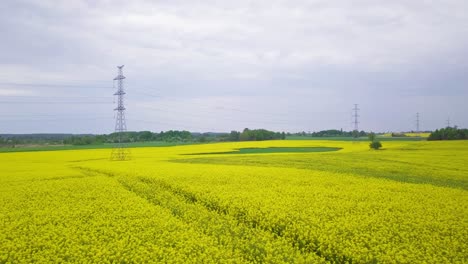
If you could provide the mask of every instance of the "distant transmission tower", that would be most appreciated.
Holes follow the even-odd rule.
[[[449,117],[446,122],[447,122],[447,127],[450,127],[450,117]]]
[[[117,106],[113,111],[117,111],[115,128],[115,132],[117,133],[118,138],[118,142],[114,146],[112,150],[111,156],[111,160],[119,161],[128,160],[130,159],[130,151],[126,146],[123,141],[124,132],[127,130],[125,118],[124,95],[126,94],[124,91],[124,85],[123,80],[126,78],[124,77],[122,67],[123,69],[124,65],[120,66],[117,66],[118,70],[118,75],[113,79],[118,81],[118,86],[117,91],[114,95],[118,96]]]
[[[420,118],[419,113],[420,112],[416,113],[416,133],[419,133],[420,131]]]
[[[354,121],[353,120],[354,126],[353,135],[355,138],[359,137],[359,130],[358,123],[359,125],[358,116],[359,118],[358,112],[360,109],[358,108],[358,104],[354,104],[354,108],[352,110],[354,111],[353,115]]]

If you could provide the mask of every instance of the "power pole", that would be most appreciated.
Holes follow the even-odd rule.
[[[450,117],[449,117],[446,122],[447,122],[447,127],[450,127]]]
[[[120,66],[117,66],[118,70],[118,75],[114,78],[114,82],[116,79],[118,83],[117,92],[113,95],[118,96],[117,107],[113,110],[117,112],[115,128],[115,131],[118,135],[118,142],[114,146],[112,150],[111,156],[111,160],[118,161],[130,160],[130,151],[125,145],[123,141],[123,134],[127,129],[125,117],[124,96],[126,94],[124,90],[124,85],[123,80],[126,78],[124,77],[122,67],[123,69],[124,65]]]
[[[419,113],[420,112],[416,113],[416,133],[419,133],[420,131],[420,124]]]
[[[358,108],[358,104],[354,104],[354,108],[352,109],[354,112],[352,117],[354,118],[354,128],[353,133],[355,138],[358,138],[359,136],[359,130],[358,123],[359,125],[358,116],[359,118],[358,112],[360,109]]]

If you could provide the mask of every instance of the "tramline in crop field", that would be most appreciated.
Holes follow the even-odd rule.
[[[321,141],[265,141],[132,149],[133,160],[115,163],[108,160],[109,150],[76,150],[41,152],[1,153],[0,160],[2,171],[0,178],[0,262],[118,262],[289,263],[460,263],[468,261],[468,207],[468,142],[386,142],[383,151],[369,151],[367,142]],[[293,153],[295,147],[301,147],[300,152]]]

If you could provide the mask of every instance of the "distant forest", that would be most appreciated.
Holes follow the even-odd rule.
[[[232,131],[229,133],[218,133],[214,132],[200,133],[194,132],[173,130],[157,132],[146,131],[132,132],[123,132],[120,139],[124,142],[151,142],[155,141],[166,142],[198,142],[202,143],[207,142],[224,142],[247,141],[281,140],[291,136],[300,137],[324,137],[364,137],[369,134],[364,131],[346,131],[333,129],[314,132],[301,132],[295,133],[275,132],[264,129],[250,129],[246,128],[242,132],[238,131]],[[119,138],[119,133],[112,133],[110,134],[97,135],[89,134],[0,134],[0,147],[13,147],[21,145],[95,145],[118,142]],[[430,134],[428,140],[439,140],[468,139],[468,129],[459,129],[455,127],[447,127],[435,131]],[[397,133],[393,133],[392,136],[401,136]]]
[[[307,133],[305,132],[295,133],[291,135],[298,136],[321,137],[364,137],[368,135],[368,133],[364,131],[347,131],[332,129],[328,129],[330,130],[322,130],[322,131]]]
[[[0,146],[5,147],[13,147],[17,145],[95,145],[109,143],[115,143],[119,141],[119,137],[122,142],[148,142],[152,141],[175,142],[211,142],[234,141],[256,141],[282,139],[286,139],[286,133],[282,132],[275,132],[263,129],[250,129],[246,128],[242,132],[236,131],[232,131],[229,133],[217,133],[213,132],[201,133],[197,133],[186,131],[179,131],[175,130],[156,132],[147,131],[133,132],[124,132],[121,134],[115,133],[99,135],[85,134],[79,134],[75,135],[71,134],[0,134]]]
[[[428,140],[455,140],[468,139],[468,129],[459,129],[456,127],[448,127],[444,128],[438,129],[433,132],[432,132],[428,138]]]
[[[123,142],[149,142],[153,141],[170,142],[224,142],[247,141],[280,140],[286,139],[287,136],[302,136],[325,137],[351,137],[355,135],[360,136],[365,136],[368,134],[364,131],[356,132],[350,132],[339,130],[326,130],[310,133],[303,132],[295,133],[275,132],[264,129],[251,129],[245,128],[242,132],[238,131],[232,131],[229,133],[217,133],[213,132],[201,133],[174,130],[157,132],[146,131],[132,132],[125,132],[120,135]],[[0,134],[0,147],[13,147],[19,145],[96,145],[108,143],[114,143],[119,141],[119,134],[116,133],[98,135],[88,134]]]

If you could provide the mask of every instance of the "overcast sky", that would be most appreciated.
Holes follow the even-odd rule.
[[[117,65],[124,65],[128,130],[152,130],[183,129],[193,131],[227,131],[248,128],[264,128],[279,131],[313,131],[325,129],[353,130],[351,113],[354,104],[360,104],[360,129],[368,131],[407,131],[416,129],[416,112],[420,113],[422,131],[445,126],[449,117],[451,125],[468,126],[468,0],[431,1],[427,0],[335,1],[331,0],[289,1],[262,0],[248,1],[90,1],[3,0],[0,9],[0,133],[64,132],[69,133],[108,133],[114,130],[113,78],[117,75]]]

